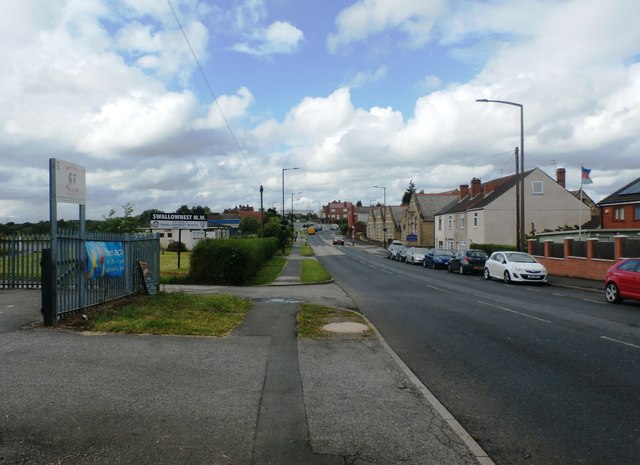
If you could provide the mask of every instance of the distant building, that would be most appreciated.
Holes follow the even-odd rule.
[[[597,203],[601,212],[601,225],[603,229],[627,229],[640,228],[640,178],[637,178]]]

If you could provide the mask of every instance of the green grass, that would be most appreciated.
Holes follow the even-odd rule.
[[[287,259],[280,255],[279,256],[275,256],[265,263],[254,277],[249,280],[248,285],[264,285],[273,282],[278,276],[287,262]]]
[[[341,322],[355,322],[367,325],[366,321],[357,313],[345,310],[314,304],[302,304],[299,312],[297,316],[297,333],[299,338],[322,338],[331,336],[334,334],[322,329],[326,324]]]
[[[101,311],[100,307],[90,318],[90,329],[96,331],[118,332],[138,334],[224,336],[241,323],[251,306],[251,301],[239,297],[227,295],[197,295],[181,293],[161,293],[151,296],[138,296],[117,304],[107,306]]]
[[[316,283],[325,282],[331,280],[331,276],[320,262],[314,259],[305,259],[301,261],[301,282],[306,283]]]
[[[311,246],[307,245],[302,245],[301,248],[300,254],[303,256],[314,256],[315,254]]]

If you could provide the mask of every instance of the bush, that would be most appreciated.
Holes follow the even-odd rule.
[[[208,239],[199,241],[192,251],[189,277],[192,282],[203,284],[221,284],[242,285],[255,275],[263,264],[273,256],[278,249],[278,240],[274,238],[254,239]]]
[[[187,250],[185,244],[181,242],[171,241],[168,245],[165,251],[176,252],[180,249],[180,252],[186,252]]]

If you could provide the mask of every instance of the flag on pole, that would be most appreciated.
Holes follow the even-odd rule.
[[[581,167],[581,184],[592,184],[593,182],[590,176],[591,169],[586,169],[588,168]]]

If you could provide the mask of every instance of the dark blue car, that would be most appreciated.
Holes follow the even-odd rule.
[[[454,255],[452,251],[448,249],[441,249],[435,248],[428,250],[424,257],[423,264],[424,268],[429,267],[435,269],[439,268],[444,269],[448,268],[449,261],[453,258]]]

